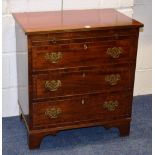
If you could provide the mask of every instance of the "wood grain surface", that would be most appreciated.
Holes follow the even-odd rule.
[[[17,56],[18,90],[18,98],[22,116],[28,131],[28,140],[29,148],[32,149],[39,147],[43,137],[50,134],[54,135],[58,132],[64,130],[101,125],[107,128],[116,127],[120,130],[120,136],[125,136],[129,135],[130,129],[131,113],[136,62],[138,42],[139,29],[143,24],[118,12],[113,9],[102,9],[98,10],[88,10],[40,12],[14,13],[13,15],[16,21],[17,51],[25,50],[25,57]]]

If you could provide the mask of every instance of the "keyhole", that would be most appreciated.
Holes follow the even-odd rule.
[[[81,104],[83,105],[85,103],[84,99],[82,99]]]
[[[88,48],[88,47],[85,43],[84,45],[84,49],[87,50]]]
[[[84,72],[82,75],[83,78],[86,76]]]

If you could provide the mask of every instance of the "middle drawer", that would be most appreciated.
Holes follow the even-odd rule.
[[[116,67],[115,69],[112,67],[104,68],[100,68],[88,70],[75,71],[69,72],[71,71],[63,72],[58,71],[47,73],[41,74],[37,74],[33,75],[33,99],[45,99],[59,97],[70,95],[76,95],[87,94],[95,92],[103,92],[107,91],[112,92],[110,91],[126,90],[132,88],[133,84],[133,74],[134,70],[132,66],[133,65],[123,65],[126,67]]]

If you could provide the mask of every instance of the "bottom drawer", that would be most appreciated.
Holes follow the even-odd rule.
[[[101,119],[106,121],[108,120],[115,119],[119,118],[123,116],[130,115],[131,113],[132,93],[130,92],[118,92],[120,93],[103,94],[99,94],[87,95],[79,97],[73,97],[68,99],[52,101],[48,102],[33,103],[33,127],[41,127],[58,126],[65,125],[65,124],[81,122],[82,121],[97,120]]]

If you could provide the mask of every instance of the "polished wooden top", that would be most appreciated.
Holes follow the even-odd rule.
[[[40,12],[33,12],[17,13],[13,13],[13,16],[19,25],[21,26],[25,33],[45,32],[54,31],[69,31],[73,30],[74,31],[78,29],[78,30],[91,29],[98,29],[115,28],[120,27],[118,28],[124,27],[122,28],[129,27],[141,27],[144,25],[139,22],[133,19],[128,17],[121,13],[113,9],[94,9],[92,10],[70,10],[60,11]]]

